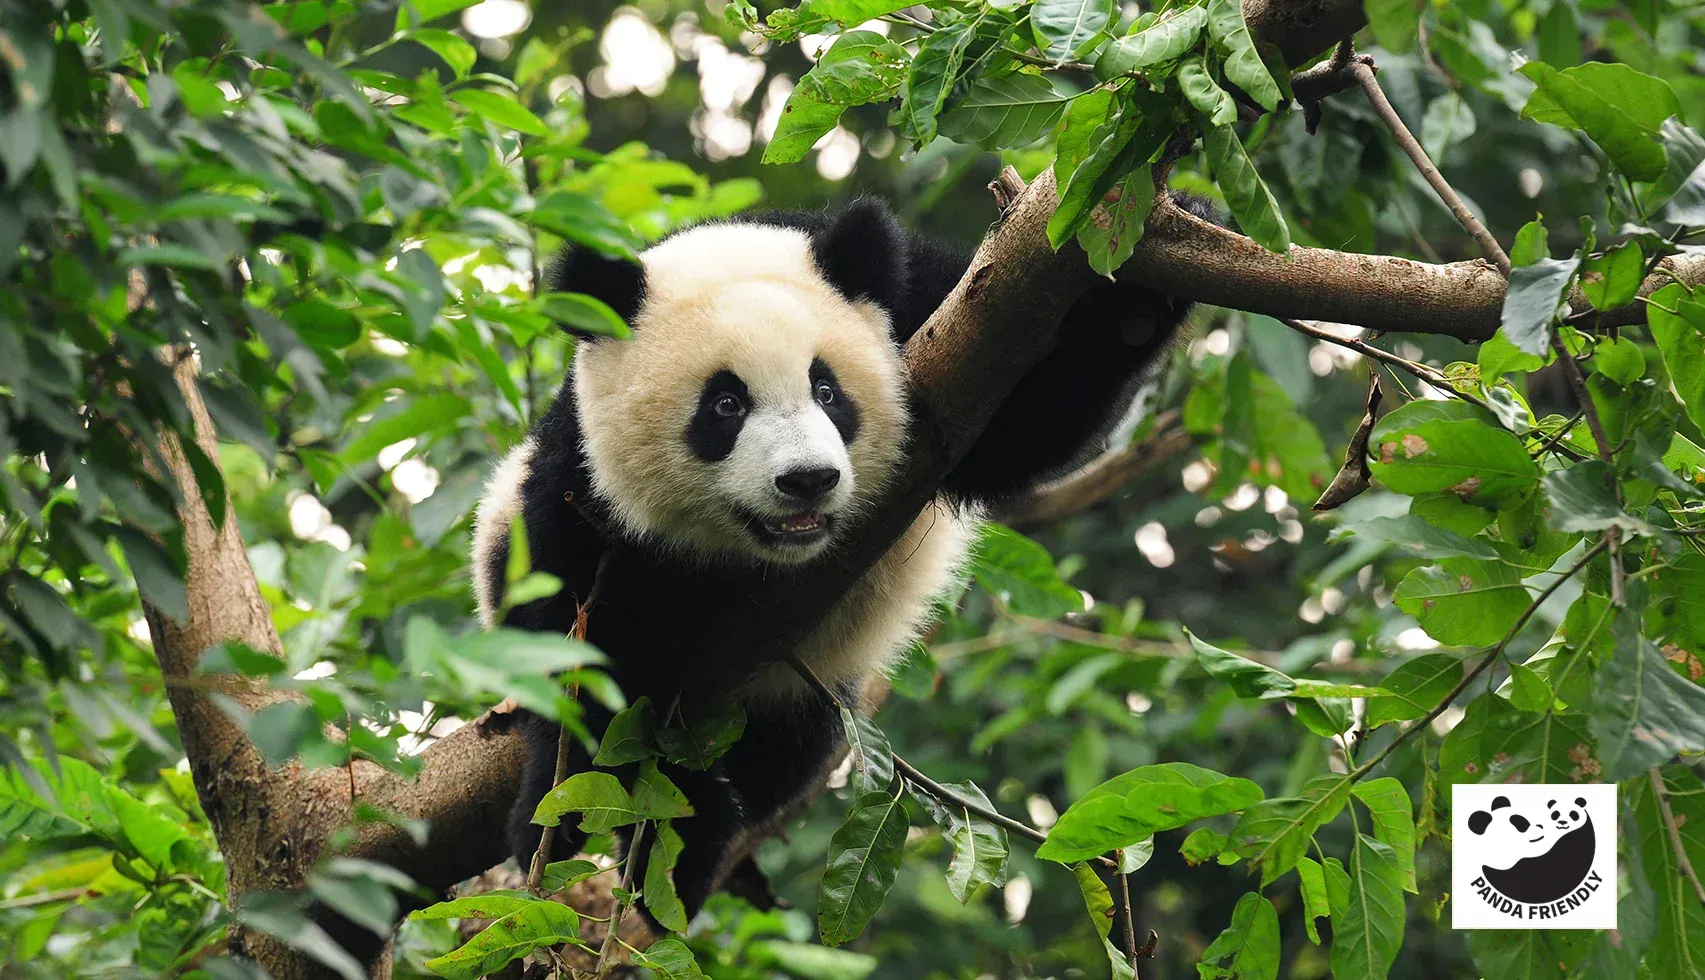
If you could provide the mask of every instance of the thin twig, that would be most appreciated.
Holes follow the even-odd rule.
[[[1132,908],[1127,874],[1122,871],[1117,875],[1120,909],[1123,922],[1126,956],[1133,972],[1133,980],[1137,980],[1138,969],[1137,964],[1139,952],[1134,929],[1134,917]]]
[[[636,824],[626,856],[621,884],[621,892],[611,916],[604,939],[599,952],[595,974],[601,977],[607,973],[612,965],[610,958],[618,939],[619,930],[631,902],[635,869],[644,841],[647,823],[644,819]]]
[[[1359,339],[1340,337],[1304,321],[1281,317],[1281,322],[1292,329],[1320,340],[1340,346],[1386,364],[1400,368],[1446,393],[1485,408],[1485,402],[1476,396],[1458,390],[1443,373],[1434,368],[1373,346]]]
[[[604,576],[610,560],[610,554],[607,550],[600,558],[591,587],[584,601],[577,603],[575,621],[570,635],[576,640],[585,641],[589,612],[603,586]],[[556,825],[546,825],[543,830],[528,873],[527,888],[538,894],[542,887],[542,878],[554,841]],[[560,727],[552,787],[559,785],[567,779],[573,736],[565,725]],[[570,693],[571,700],[578,697],[578,684]]]
[[[1552,583],[1545,587],[1524,611],[1503,637],[1480,661],[1475,664],[1435,707],[1422,717],[1400,731],[1392,741],[1349,774],[1350,783],[1357,781],[1387,757],[1412,734],[1430,724],[1441,714],[1494,662],[1502,655],[1508,645],[1549,597],[1607,547],[1607,541],[1601,540],[1588,550]]]
[[[1038,843],[1044,842],[1047,838],[1046,833],[975,802],[965,799],[929,777],[897,754],[891,754],[895,769],[910,782],[942,802],[961,809]],[[803,681],[837,709],[845,710],[846,706],[836,693],[795,653],[788,657],[788,662]],[[1097,860],[1106,865],[1117,868],[1117,863],[1103,856]]]
[[[1509,257],[1486,227],[1469,209],[1444,178],[1392,106],[1379,85],[1372,67],[1364,62],[1355,62],[1350,67],[1373,107],[1401,147],[1466,231],[1477,240],[1487,258],[1494,263],[1507,278],[1512,268]]]
[[[1705,887],[1692,865],[1679,832],[1679,827],[1668,800],[1668,795],[1658,766],[1652,766],[1649,770],[1649,778],[1669,837],[1678,862],[1678,867],[1685,879],[1690,882],[1701,904],[1705,904]]]

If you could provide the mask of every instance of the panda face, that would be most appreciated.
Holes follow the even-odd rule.
[[[706,226],[675,236],[642,254],[646,282],[630,339],[582,344],[573,361],[577,403],[594,484],[629,530],[662,546],[690,554],[793,564],[819,556],[886,481],[898,458],[905,420],[900,351],[889,338],[887,315],[874,303],[849,300],[819,274],[806,234],[790,228],[734,224]]]
[[[1547,853],[1558,835],[1557,830],[1545,816],[1537,814],[1524,814],[1512,808],[1509,798],[1500,796],[1495,798],[1489,811],[1477,811],[1470,815],[1469,827],[1472,832],[1487,839],[1492,845],[1487,852],[1492,857],[1486,862],[1489,867],[1505,869],[1524,859]]]
[[[1558,830],[1566,833],[1582,825],[1588,819],[1585,798],[1576,798],[1573,802],[1552,800],[1547,802],[1547,815],[1552,825]]]

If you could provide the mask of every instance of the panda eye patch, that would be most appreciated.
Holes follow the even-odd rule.
[[[820,356],[812,361],[809,373],[812,397],[840,434],[843,442],[850,445],[857,436],[860,423],[858,408],[854,401],[843,389],[834,371]]]

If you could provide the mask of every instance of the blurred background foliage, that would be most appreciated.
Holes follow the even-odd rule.
[[[0,85],[0,450],[0,760],[0,973],[25,977],[178,975],[207,966],[227,923],[220,860],[190,784],[136,588],[167,611],[184,606],[169,489],[146,478],[124,432],[187,426],[182,403],[150,352],[184,330],[196,342],[235,514],[285,646],[280,661],[224,650],[203,668],[265,674],[310,700],[247,724],[270,757],[339,765],[353,752],[405,771],[418,748],[503,696],[540,697],[533,677],[476,643],[466,557],[470,512],[490,467],[546,404],[571,352],[551,318],[607,327],[606,312],[573,298],[535,296],[538,262],[566,238],[625,253],[678,225],[755,206],[818,207],[868,193],[889,198],[907,222],[970,247],[996,215],[984,185],[1008,162],[1030,176],[1052,161],[1051,143],[998,154],[940,139],[913,153],[881,104],[854,107],[799,165],[759,165],[784,101],[823,45],[816,35],[781,44],[730,27],[717,0],[358,3],[324,0],[248,5],[101,0],[24,0],[0,13],[9,71]],[[1353,680],[1439,646],[1391,601],[1394,584],[1423,561],[1366,540],[1328,541],[1334,524],[1405,511],[1406,499],[1376,489],[1326,519],[1307,512],[1361,416],[1370,362],[1263,318],[1207,309],[1117,440],[1150,440],[1238,357],[1269,379],[1319,439],[1293,448],[1313,484],[1261,485],[1216,479],[1197,445],[1156,459],[1109,500],[1058,522],[1027,527],[1085,599],[1085,611],[1038,622],[973,586],[905,663],[878,718],[898,750],[939,780],[977,780],[999,808],[1043,825],[1105,777],[1174,759],[1250,778],[1278,797],[1344,761],[1281,701],[1244,701],[1195,665],[1179,627],[1295,672],[1323,663]],[[1580,246],[1579,215],[1611,228],[1604,159],[1574,133],[1517,119],[1533,84],[1510,70],[1512,51],[1563,63],[1621,60],[1670,82],[1689,125],[1705,126],[1701,7],[1655,0],[1436,0],[1422,5],[1423,40],[1364,36],[1393,104],[1502,242],[1539,212],[1550,216],[1553,249]],[[789,909],[764,913],[720,896],[687,937],[711,977],[1029,977],[1106,975],[1106,961],[1069,871],[1014,846],[1008,883],[959,902],[945,886],[941,836],[914,828],[898,886],[862,938],[839,952],[815,946],[814,909],[825,849],[849,802],[838,788],[758,856]],[[1243,137],[1301,244],[1449,262],[1478,254],[1355,92],[1327,100],[1317,135],[1296,111],[1261,118]],[[1172,831],[1133,880],[1139,924],[1162,937],[1146,976],[1185,977],[1250,884],[1243,868],[1186,864]],[[1419,889],[1393,978],[1477,977],[1463,939],[1439,923],[1447,882],[1436,784],[1422,774],[1448,727],[1388,764],[1420,804]],[[1306,939],[1294,884],[1270,890],[1284,928],[1284,977],[1326,977],[1326,952]],[[445,923],[411,923],[399,946],[398,975],[416,976],[457,941]],[[1574,411],[1558,371],[1517,378],[1537,416]],[[1391,337],[1399,354],[1439,366],[1476,357],[1452,339]],[[1564,588],[1511,649],[1525,655],[1552,633],[1579,590]],[[1184,159],[1173,186],[1216,194],[1196,159]],[[327,868],[321,899],[349,880],[373,888],[369,870]],[[1411,377],[1383,373],[1389,392],[1427,394]],[[1320,835],[1340,855],[1352,836],[1342,820]],[[321,722],[347,726],[351,747],[324,739]],[[361,899],[396,903],[386,884]],[[220,479],[200,460],[210,500]]]

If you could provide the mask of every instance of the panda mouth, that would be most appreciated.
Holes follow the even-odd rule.
[[[832,522],[832,515],[810,511],[780,516],[763,515],[750,511],[745,516],[748,530],[760,540],[768,544],[783,546],[802,546],[815,543],[828,535]]]

